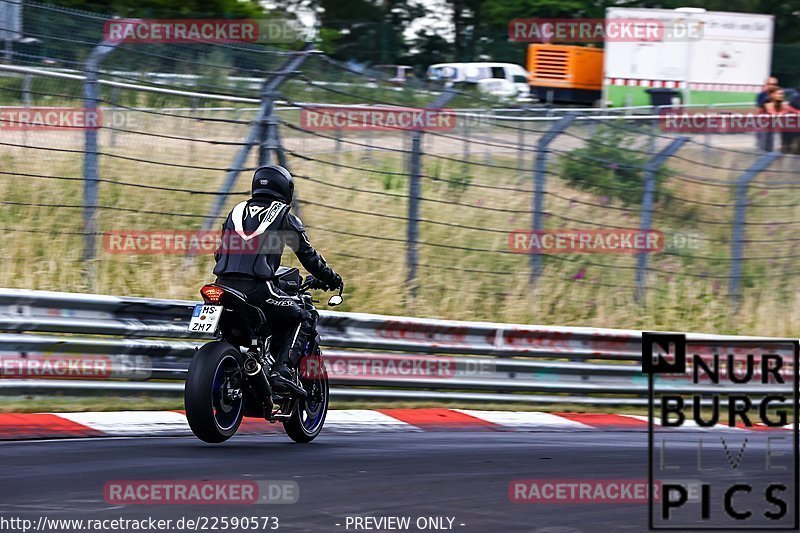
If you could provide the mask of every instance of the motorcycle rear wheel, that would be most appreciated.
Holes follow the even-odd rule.
[[[190,428],[199,439],[209,443],[221,443],[235,434],[242,420],[244,407],[244,379],[242,354],[236,348],[223,341],[215,341],[202,346],[195,354],[190,365],[185,387],[184,395],[186,415]]]

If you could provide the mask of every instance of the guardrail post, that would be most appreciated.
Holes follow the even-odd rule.
[[[688,141],[689,137],[680,137],[675,139],[666,147],[652,157],[644,166],[644,187],[640,228],[640,233],[646,233],[651,229],[652,211],[656,185],[656,177],[658,169]],[[635,301],[643,304],[646,291],[646,279],[648,256],[648,251],[640,251],[637,255],[636,284]]]
[[[411,150],[409,166],[409,190],[407,236],[407,275],[406,280],[409,287],[409,296],[411,300],[416,299],[416,284],[418,257],[417,245],[419,232],[419,216],[421,192],[422,162],[422,130],[416,130],[412,132],[411,145]],[[450,101],[457,94],[451,89],[446,89],[436,100],[426,107],[426,109],[439,109]]]
[[[98,129],[103,125],[98,123],[98,128],[85,128],[83,172],[84,185],[83,195],[84,241],[83,260],[87,265],[85,276],[88,286],[92,286],[94,282],[94,269],[93,260],[96,254],[96,243],[98,231],[97,209],[99,200],[98,187],[99,174]],[[93,49],[86,62],[84,68],[86,75],[83,88],[84,102],[84,112],[88,116],[100,117],[97,112],[100,95],[98,71],[103,60],[118,46],[119,42],[104,40]]]
[[[549,144],[559,135],[574,122],[577,116],[573,114],[567,114],[553,124],[548,131],[544,133],[537,143],[534,170],[534,187],[532,227],[534,234],[543,230],[544,220],[544,197],[546,185],[546,176],[547,156],[549,152]],[[541,273],[541,256],[532,249],[531,254],[531,281],[536,281]]]
[[[745,223],[747,203],[747,193],[750,182],[761,172],[771,165],[776,159],[780,158],[782,154],[778,152],[768,152],[762,156],[737,179],[736,186],[736,199],[731,244],[731,271],[729,285],[729,296],[731,300],[737,300],[740,295],[739,289],[741,273],[741,266],[745,233]]]

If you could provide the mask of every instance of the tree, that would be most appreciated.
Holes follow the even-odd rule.
[[[335,58],[374,64],[395,62],[408,51],[408,45],[404,33],[412,22],[426,13],[425,4],[419,0],[278,0],[278,4],[284,9],[292,11],[304,10],[318,13],[320,32],[320,47]]]
[[[257,0],[134,0],[109,0],[104,3],[93,3],[80,0],[47,0],[48,4],[81,10],[123,17],[154,18],[165,18],[169,17],[180,18],[241,18],[256,17],[264,14],[264,10]]]

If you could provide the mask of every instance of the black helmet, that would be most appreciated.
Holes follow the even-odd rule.
[[[252,184],[252,196],[258,195],[269,196],[287,204],[291,204],[293,199],[294,185],[293,178],[287,169],[278,165],[267,165],[257,169],[254,174]]]

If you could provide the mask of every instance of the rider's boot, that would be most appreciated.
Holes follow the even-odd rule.
[[[283,361],[279,361],[274,365],[269,377],[270,384],[275,392],[282,392],[291,391],[297,396],[304,398],[307,396],[307,392],[299,384],[297,380],[295,371],[291,369],[287,363]]]
[[[295,368],[302,357],[309,333],[311,315],[304,310],[302,319],[293,332],[291,329],[286,331],[286,343],[281,349],[269,378],[274,390],[278,392],[290,390],[297,396],[304,398],[308,395],[297,380]]]

